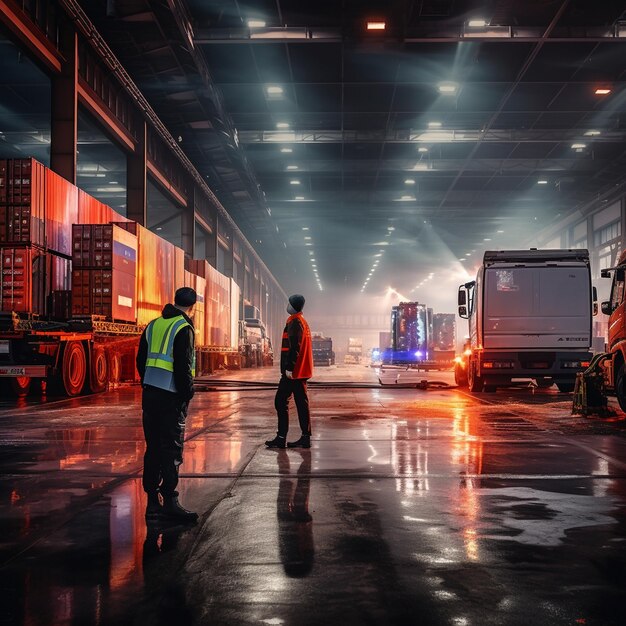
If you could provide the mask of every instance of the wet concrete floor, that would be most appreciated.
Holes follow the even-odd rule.
[[[202,515],[194,527],[146,526],[140,472],[143,451],[138,388],[122,388],[102,395],[38,405],[5,400],[0,408],[0,624],[266,624],[270,625],[335,624],[622,624],[626,593],[626,430],[622,419],[593,420],[570,416],[571,397],[552,390],[507,390],[475,396],[456,390],[325,388],[311,390],[314,438],[312,450],[267,451],[262,442],[275,434],[272,388],[224,389],[208,381],[194,399],[189,416],[181,486],[181,502]],[[378,371],[362,367],[317,369],[317,381],[377,382]],[[275,382],[277,370],[232,372],[217,378]],[[381,374],[391,384],[428,377],[450,381],[450,373],[418,374],[390,371]],[[300,436],[294,414],[290,439]]]

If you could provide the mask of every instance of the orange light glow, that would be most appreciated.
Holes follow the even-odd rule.
[[[461,364],[463,361],[462,357],[457,356],[454,360],[455,363]]]
[[[368,20],[367,25],[367,30],[385,30],[387,24],[383,21],[375,22],[369,22]]]
[[[464,353],[466,356],[470,356],[472,353],[471,349],[466,349]]]
[[[609,88],[598,88],[595,90],[595,94],[598,95],[606,95],[610,94],[612,90]]]

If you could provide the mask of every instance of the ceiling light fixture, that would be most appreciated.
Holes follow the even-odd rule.
[[[285,169],[293,171],[294,170],[298,170],[298,166],[296,165],[290,165]]]
[[[292,148],[284,147],[279,151],[282,153],[291,153],[293,152]]]
[[[289,128],[289,124],[285,122],[280,122],[276,124],[276,128],[281,129],[287,129]]]
[[[449,82],[443,82],[438,85],[438,89],[441,94],[448,95],[452,95],[456,93],[458,87],[455,83]]]
[[[413,185],[415,184],[415,180],[413,179],[407,179],[403,182],[408,185]]]
[[[249,19],[247,23],[249,28],[263,28],[266,26],[266,22],[262,20],[254,19]]]
[[[428,148],[424,147],[419,147],[417,152],[424,153],[428,152]]]
[[[290,183],[292,185],[300,185],[300,181],[298,180],[291,180]]]
[[[472,19],[468,21],[467,25],[472,28],[482,28],[486,26],[487,26],[487,21],[483,19]]]
[[[385,30],[387,24],[383,21],[368,21],[367,24],[367,31],[376,30],[378,31]]]
[[[548,181],[544,179],[542,179],[537,181],[537,184],[543,185],[548,184]]]
[[[585,147],[586,149],[586,144],[582,143],[575,143],[571,145],[571,148],[577,150],[583,150]]]
[[[284,92],[283,88],[279,86],[268,86],[267,89],[267,93],[270,95],[282,95]]]
[[[585,134],[585,136],[597,136],[601,135],[601,131],[597,130],[589,130],[583,134]]]
[[[441,122],[435,121],[430,121],[432,122],[428,122],[428,127],[431,128],[441,128],[442,124]]]
[[[612,90],[609,88],[596,88],[594,93],[597,95],[606,95],[610,94]]]
[[[295,198],[293,198],[297,201],[301,201],[306,199],[305,198],[304,196],[295,196]]]

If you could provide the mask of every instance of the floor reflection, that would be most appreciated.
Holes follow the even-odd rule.
[[[315,551],[314,546],[312,517],[309,511],[310,478],[311,468],[311,450],[299,450],[300,462],[295,481],[290,473],[291,459],[286,450],[279,450],[277,457],[279,474],[281,475],[277,499],[278,539],[280,558],[287,576],[297,578],[308,576],[313,568]]]

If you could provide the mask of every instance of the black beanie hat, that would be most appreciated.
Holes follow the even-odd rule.
[[[290,296],[288,300],[289,304],[298,312],[301,312],[303,308],[305,303],[305,297],[299,294],[295,294]]]
[[[195,290],[189,287],[182,287],[177,290],[175,294],[175,304],[179,306],[186,307],[190,307],[196,303],[197,299],[197,295]]]

